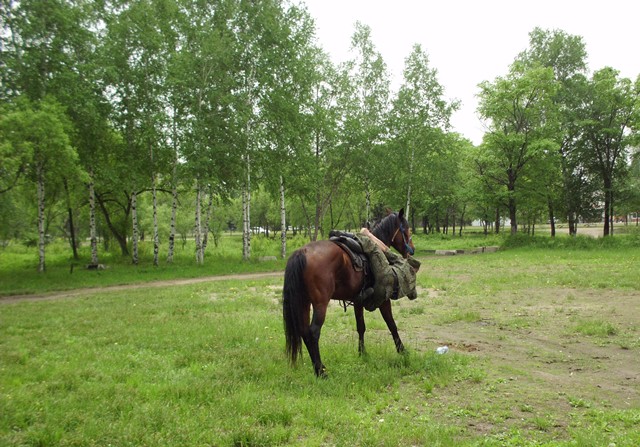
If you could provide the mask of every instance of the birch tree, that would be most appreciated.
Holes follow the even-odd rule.
[[[138,264],[138,242],[139,234],[137,212],[137,195],[146,190],[151,190],[153,198],[153,212],[156,216],[156,175],[166,159],[160,154],[165,147],[163,133],[166,116],[164,81],[166,80],[167,48],[174,46],[169,43],[172,30],[168,16],[159,16],[162,12],[166,13],[173,3],[164,2],[161,9],[155,0],[147,0],[114,8],[106,15],[105,60],[110,66],[107,79],[110,86],[110,100],[114,109],[114,121],[122,133],[130,164],[127,174],[123,179],[127,182],[125,187],[129,192],[131,203],[132,229],[132,263]],[[154,243],[154,265],[158,265],[158,233],[157,218],[154,217],[153,239]]]
[[[56,98],[57,102],[64,105],[64,113],[70,120],[75,129],[68,134],[72,145],[76,147],[86,171],[91,173],[89,184],[89,203],[93,204],[94,172],[99,169],[100,144],[108,133],[107,110],[102,99],[98,75],[100,64],[96,63],[97,43],[100,33],[95,25],[101,11],[93,2],[80,0],[72,2],[21,2],[9,0],[0,3],[3,31],[0,35],[3,63],[0,69],[1,82],[3,86],[0,96],[10,98],[20,95],[28,97],[35,103],[47,96]],[[92,236],[92,262],[97,264],[97,248]],[[95,219],[91,219],[93,235]],[[71,195],[68,193],[68,202],[71,207]],[[95,217],[95,208],[92,207],[91,215]],[[71,233],[76,232],[72,224]]]
[[[26,177],[34,184],[36,191],[38,247],[38,271],[43,273],[46,269],[45,252],[46,247],[45,218],[47,187],[52,184],[61,183],[64,177],[81,176],[81,171],[78,166],[78,154],[71,145],[68,135],[70,125],[61,106],[49,97],[35,105],[28,101],[20,101],[16,108],[0,120],[0,141],[5,148],[10,148],[17,153],[24,154],[28,157]]]
[[[381,144],[385,135],[385,123],[389,107],[390,79],[386,64],[382,57],[373,44],[371,28],[357,21],[351,41],[351,50],[354,54],[354,58],[346,66],[350,77],[353,90],[352,107],[347,114],[345,126],[346,134],[346,141],[354,147],[356,152],[355,165],[359,167],[354,173],[361,181],[365,196],[365,218],[369,221],[371,210],[371,196],[374,180],[370,174],[373,167],[373,157],[371,156],[375,146]]]
[[[351,104],[350,99],[349,78],[343,70],[337,70],[323,51],[317,50],[315,57],[316,74],[312,76],[312,87],[307,119],[309,124],[308,140],[301,150],[297,153],[295,169],[295,175],[291,176],[288,183],[290,191],[294,191],[300,202],[300,206],[305,218],[310,240],[316,240],[321,230],[324,217],[338,191],[347,184],[353,163],[352,148],[350,144],[340,141],[340,137],[346,137],[345,124],[342,118]],[[354,187],[361,188],[361,183]]]
[[[238,112],[236,126],[243,129],[237,146],[243,165],[242,183],[243,223],[243,259],[249,259],[251,255],[251,196],[255,183],[254,179],[273,171],[270,165],[276,160],[281,160],[278,153],[280,145],[286,144],[287,137],[275,137],[271,127],[284,128],[277,123],[295,121],[299,111],[295,111],[295,82],[302,79],[294,74],[298,69],[296,60],[300,55],[299,48],[307,44],[311,34],[304,30],[306,17],[295,6],[289,7],[283,2],[270,0],[261,2],[240,2],[234,22],[236,58],[237,63],[235,100]],[[287,100],[294,104],[286,105]],[[296,42],[299,37],[302,42]]]
[[[313,30],[313,22],[306,10],[292,4],[288,9],[280,11],[283,17],[270,31],[279,45],[268,46],[262,50],[268,63],[270,75],[265,79],[269,84],[267,94],[261,97],[260,123],[259,180],[262,184],[280,204],[281,257],[286,258],[287,231],[287,202],[291,203],[291,193],[295,191],[296,182],[291,178],[298,175],[300,153],[308,150],[310,138],[310,113],[314,80],[318,77],[315,58],[318,51],[314,43]]]
[[[178,144],[177,150],[185,161],[180,173],[194,181],[188,186],[193,189],[196,197],[194,221],[194,234],[196,241],[196,262],[204,263],[204,250],[203,239],[208,230],[204,225],[206,219],[202,214],[203,191],[210,185],[213,194],[229,195],[239,182],[240,163],[238,148],[244,126],[238,125],[237,118],[242,110],[234,100],[237,87],[235,75],[237,64],[235,57],[236,47],[233,24],[237,5],[235,0],[225,0],[203,8],[192,2],[181,2],[182,15],[177,23],[181,38],[178,43],[179,51],[174,51],[170,65],[171,102],[176,111],[173,118],[178,124],[175,140]]]
[[[451,115],[459,106],[459,102],[455,100],[448,101],[445,96],[444,87],[439,83],[437,70],[431,67],[428,55],[421,46],[416,44],[406,59],[403,74],[403,82],[393,103],[390,126],[392,134],[394,151],[393,163],[398,177],[405,188],[405,214],[411,217],[412,192],[416,183],[422,184],[429,178],[442,173],[428,167],[437,164],[440,152],[446,149],[441,135],[449,129]],[[423,172],[415,172],[418,165]]]

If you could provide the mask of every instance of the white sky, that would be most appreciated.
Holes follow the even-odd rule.
[[[543,29],[559,29],[569,34],[581,36],[586,46],[589,69],[593,71],[610,66],[620,71],[620,75],[635,80],[640,72],[640,0],[531,0],[527,1],[509,0],[303,0],[316,23],[318,42],[337,64],[351,58],[349,51],[351,39],[357,20],[371,28],[373,43],[384,59],[392,76],[394,90],[401,84],[405,58],[409,55],[414,44],[419,43],[429,56],[430,66],[438,71],[439,82],[444,86],[447,98],[461,100],[461,109],[451,118],[454,129],[477,144],[481,142],[484,131],[476,113],[478,84],[506,74],[509,66],[516,56],[528,47],[528,34],[537,26]]]

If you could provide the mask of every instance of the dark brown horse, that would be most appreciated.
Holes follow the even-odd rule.
[[[283,292],[283,313],[286,342],[286,351],[293,364],[302,353],[302,340],[306,346],[317,376],[325,376],[325,367],[322,363],[319,348],[320,332],[326,316],[327,307],[331,299],[344,301],[353,303],[359,340],[359,353],[364,353],[364,338],[365,328],[363,304],[355,300],[364,287],[364,272],[354,270],[350,257],[336,244],[327,240],[323,240],[309,243],[294,252],[288,260],[285,272]],[[393,247],[405,257],[414,252],[408,224],[402,210],[398,213],[393,213],[384,218],[370,231],[388,246]],[[397,351],[401,353],[404,349],[392,314],[391,303],[388,299],[379,308],[393,338]],[[310,307],[313,307],[313,315],[310,319]]]

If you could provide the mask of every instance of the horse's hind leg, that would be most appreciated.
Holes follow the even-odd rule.
[[[403,344],[399,336],[396,324],[393,317],[390,300],[385,300],[379,308],[379,309],[383,318],[386,323],[389,330],[393,338],[397,352],[402,353],[405,349]]]
[[[314,305],[313,312],[313,316],[310,325],[304,333],[302,337],[311,358],[316,376],[321,377],[326,377],[326,369],[321,360],[319,348],[319,340],[322,326],[325,320],[326,314],[327,304],[324,303],[319,305]]]

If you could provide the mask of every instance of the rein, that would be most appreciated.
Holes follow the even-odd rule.
[[[396,230],[390,240],[391,243],[395,238],[399,231],[401,231],[402,236],[404,245],[406,250],[409,255],[413,255],[414,251],[409,244],[410,240],[411,242],[411,238],[410,236],[408,241],[406,238],[404,228],[402,224],[401,222],[399,226]]]

